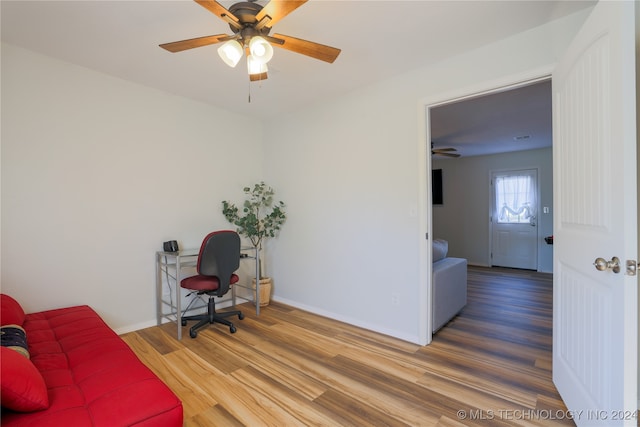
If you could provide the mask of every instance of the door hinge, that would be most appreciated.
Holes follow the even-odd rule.
[[[639,264],[638,264],[636,260],[627,260],[626,263],[626,275],[632,276],[636,276],[637,272],[637,268]]]
[[[427,231],[426,235],[425,239],[426,237],[426,240],[429,240],[429,235]]]

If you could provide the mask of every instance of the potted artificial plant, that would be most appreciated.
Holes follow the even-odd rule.
[[[243,190],[246,196],[242,209],[227,201],[223,201],[223,214],[228,221],[236,226],[239,234],[249,239],[255,250],[256,260],[256,276],[259,280],[260,286],[259,300],[260,306],[268,305],[272,286],[271,278],[263,277],[260,253],[264,239],[275,237],[286,219],[286,215],[284,211],[285,204],[281,201],[277,202],[273,201],[274,190],[262,181],[251,188],[246,186]],[[255,290],[255,278],[253,284]]]

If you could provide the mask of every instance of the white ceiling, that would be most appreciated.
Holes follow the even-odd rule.
[[[214,105],[242,114],[263,118],[290,111],[320,100],[336,96],[374,82],[504,38],[593,5],[593,1],[421,1],[311,0],[277,23],[272,31],[340,48],[342,52],[334,64],[330,64],[277,48],[271,62],[269,80],[250,84],[242,62],[234,69],[228,67],[218,58],[216,45],[198,48],[178,53],[170,53],[157,46],[162,43],[221,33],[231,34],[228,25],[192,0],[57,1],[1,0],[1,36],[3,41],[111,75]],[[228,9],[235,1],[219,1]]]
[[[431,137],[434,148],[454,147],[461,156],[489,155],[499,153],[544,148],[552,145],[552,113],[551,80],[544,81],[509,90],[430,108]]]

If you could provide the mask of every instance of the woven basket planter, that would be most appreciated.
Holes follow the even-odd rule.
[[[263,307],[269,305],[272,288],[272,278],[260,278],[260,293],[259,297],[260,303],[260,307]],[[256,279],[252,279],[252,284],[254,300],[254,306],[256,299]]]

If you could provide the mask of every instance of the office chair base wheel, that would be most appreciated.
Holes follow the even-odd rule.
[[[238,315],[238,319],[241,320],[245,319],[244,318],[244,314],[243,313],[239,313]]]
[[[181,320],[181,324],[182,326],[186,326],[187,325],[187,321],[185,320]]]
[[[197,333],[196,331],[192,331],[190,330],[189,334],[191,338],[195,339],[197,337]]]
[[[230,326],[230,332],[232,333],[236,333],[237,330],[235,326]]]

